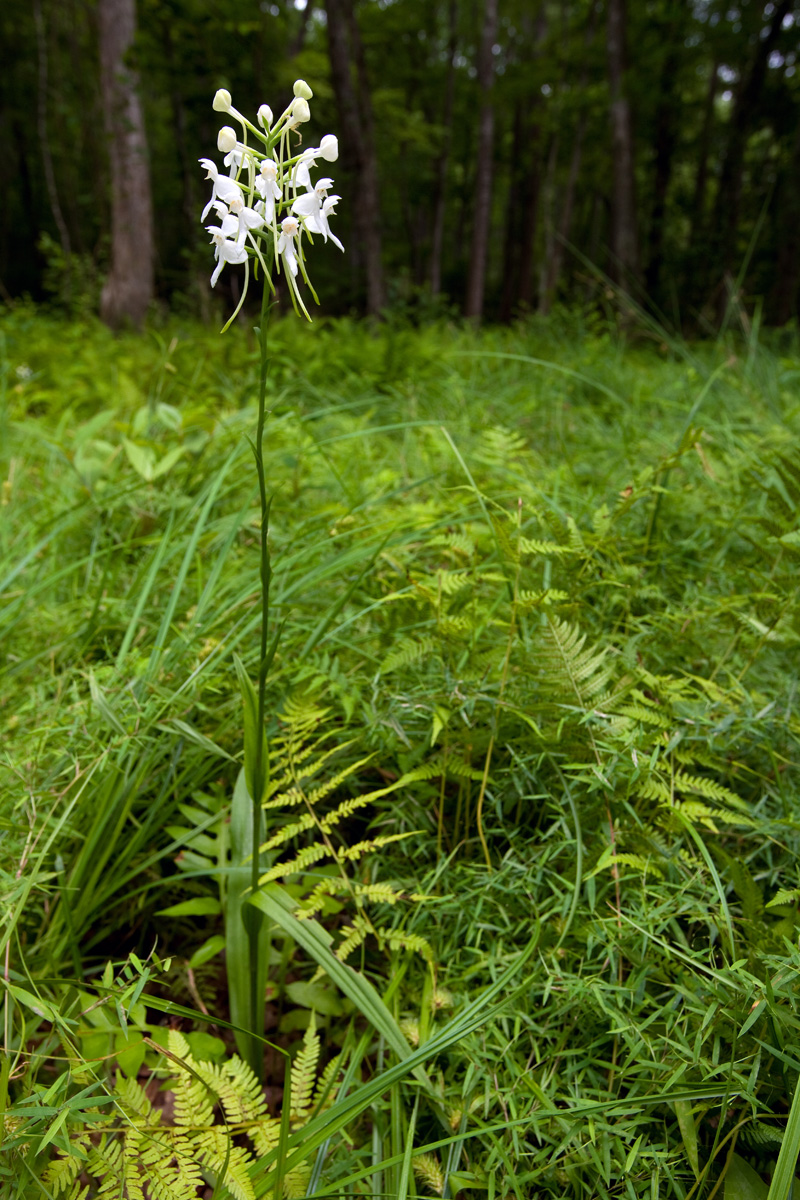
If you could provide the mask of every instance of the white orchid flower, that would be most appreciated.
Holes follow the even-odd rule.
[[[254,209],[245,205],[243,196],[241,195],[234,197],[229,206],[231,214],[237,218],[238,224],[238,232],[237,239],[243,242],[249,230],[261,228],[264,223],[264,217]]]
[[[207,230],[212,236],[212,242],[215,247],[215,257],[217,265],[211,277],[211,286],[214,287],[226,262],[233,264],[240,264],[247,261],[247,253],[243,241],[238,239],[239,229],[239,221],[233,214],[229,214],[222,218],[220,226],[206,226]]]
[[[300,229],[299,221],[295,217],[290,216],[281,221],[281,232],[277,242],[277,252],[282,256],[287,271],[293,278],[297,276],[298,270],[298,264],[295,243],[295,238],[298,234]]]
[[[304,187],[309,189],[313,188],[310,177],[309,170],[319,157],[333,163],[338,157],[338,140],[335,135],[327,134],[322,138],[319,147],[309,148],[303,152],[295,166],[292,177],[292,183],[295,188]]]
[[[275,210],[275,202],[282,198],[282,190],[277,181],[278,175],[278,164],[271,158],[266,158],[261,162],[260,170],[255,179],[255,189],[262,196],[263,200],[258,206],[258,211],[263,212],[265,223],[270,225],[274,222]]]
[[[205,220],[212,208],[217,208],[217,201],[222,201],[226,206],[230,206],[233,201],[243,196],[242,189],[236,181],[220,173],[212,160],[203,158],[199,160],[207,172],[206,178],[213,181],[212,196],[201,215],[201,222]]]
[[[292,204],[292,211],[303,218],[305,227],[311,232],[321,234],[325,241],[329,239],[344,252],[344,247],[340,240],[331,232],[328,221],[329,216],[335,214],[335,207],[340,197],[335,195],[328,197],[328,189],[334,184],[331,178],[321,178],[316,185]]]

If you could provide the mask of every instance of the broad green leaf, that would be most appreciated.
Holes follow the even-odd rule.
[[[123,445],[130,464],[136,472],[146,482],[153,481],[156,464],[155,451],[150,446],[141,447],[127,438],[123,438]]]
[[[213,935],[202,944],[192,955],[189,960],[189,966],[194,969],[209,961],[223,950],[226,945],[226,940],[224,936],[220,935]]]
[[[725,1200],[767,1200],[769,1192],[767,1185],[750,1165],[742,1158],[738,1154],[734,1154],[726,1173],[723,1196]]]
[[[196,916],[219,915],[222,911],[221,901],[213,897],[200,897],[179,903],[157,911],[156,915],[169,916]]]
[[[264,801],[269,780],[269,752],[265,729],[258,730],[258,700],[256,691],[239,657],[234,654],[234,661],[243,702],[244,736],[244,772],[249,795],[255,799],[255,783],[256,755],[259,736],[261,740],[262,781],[261,794],[256,800],[259,804]]]

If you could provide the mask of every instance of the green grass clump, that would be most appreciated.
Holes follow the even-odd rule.
[[[273,1114],[280,1114],[284,1051],[300,1055],[300,1030],[320,1028],[324,1061],[343,1054],[335,1106],[294,1128],[287,1114],[275,1150],[250,1164],[241,1195],[263,1195],[302,1177],[306,1195],[707,1196],[725,1176],[725,1195],[767,1194],[800,1067],[795,1051],[798,902],[797,744],[800,359],[796,345],[623,343],[605,329],[565,315],[480,334],[450,326],[370,330],[350,322],[274,326],[264,460],[272,501],[273,611],[283,630],[269,682],[268,733],[277,750],[275,785],[265,811],[264,910],[273,927],[268,1019]],[[242,718],[233,655],[253,674],[258,652],[260,510],[250,456],[259,351],[251,337],[174,324],[143,339],[58,321],[21,307],[5,315],[0,382],[0,580],[4,1010],[3,1074],[8,1194],[39,1195],[34,1181],[84,1142],[95,1111],[105,1145],[132,1105],[113,1113],[123,1079],[144,1082],[164,1069],[159,1021],[172,1019],[191,1037],[214,1037],[218,1062],[234,1050],[223,970],[225,916],[237,875],[228,819],[240,764]],[[223,1161],[202,1177],[228,1195]]]

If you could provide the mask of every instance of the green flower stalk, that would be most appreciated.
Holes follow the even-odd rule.
[[[228,115],[241,125],[241,140],[231,125],[221,128],[217,143],[227,174],[212,159],[200,158],[213,191],[200,219],[204,222],[213,210],[220,223],[206,226],[211,236],[216,265],[210,280],[213,288],[226,264],[245,266],[241,300],[223,330],[227,329],[240,310],[248,288],[251,261],[255,277],[262,276],[261,318],[259,327],[260,363],[257,428],[253,449],[258,479],[261,514],[260,578],[262,615],[257,678],[255,687],[238,658],[235,662],[244,704],[244,772],[233,798],[232,823],[238,866],[248,865],[250,886],[229,913],[228,974],[232,1013],[246,1013],[247,1036],[242,1052],[259,1079],[263,1073],[264,991],[269,953],[263,912],[249,902],[258,893],[261,868],[260,847],[265,839],[264,804],[269,784],[269,748],[265,731],[267,677],[277,648],[279,630],[270,638],[270,587],[272,572],[268,542],[270,504],[263,461],[268,359],[267,329],[271,296],[275,290],[272,272],[284,274],[295,311],[311,319],[298,287],[301,279],[317,301],[307,273],[306,244],[312,245],[314,233],[344,249],[328,225],[339,197],[328,193],[334,182],[329,178],[310,180],[318,159],[333,163],[338,157],[337,137],[327,133],[318,146],[293,154],[290,139],[310,117],[309,101],[313,94],[305,80],[295,82],[293,101],[275,121],[269,105],[261,105],[254,124],[233,107],[230,92],[220,88],[213,100],[214,110]],[[247,963],[238,949],[247,946]]]

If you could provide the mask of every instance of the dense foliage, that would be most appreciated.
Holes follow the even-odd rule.
[[[313,137],[335,128],[342,139],[344,200],[340,220],[346,260],[330,249],[319,286],[328,311],[359,311],[365,302],[364,249],[359,218],[366,204],[356,149],[340,119],[326,33],[332,21],[347,24],[359,115],[375,129],[380,236],[388,305],[428,312],[462,307],[475,254],[481,179],[489,186],[487,315],[497,317],[603,294],[603,276],[618,277],[674,327],[717,326],[731,294],[763,302],[766,319],[781,324],[796,316],[800,270],[800,152],[797,60],[800,7],[791,0],[640,0],[627,6],[599,0],[502,0],[494,28],[488,91],[477,77],[487,6],[450,0],[344,0],[231,4],[210,0],[138,0],[138,35],[132,54],[144,102],[155,219],[157,295],[189,313],[205,308],[209,258],[199,218],[204,195],[196,159],[214,145],[218,124],[209,104],[217,86],[232,88],[243,111],[288,100],[295,76],[312,79],[316,95]],[[109,258],[110,194],[118,184],[109,168],[99,81],[97,0],[6,0],[0,18],[7,65],[0,79],[0,288],[4,297],[55,295],[74,310],[95,307]],[[620,174],[610,119],[611,102],[619,98],[631,118],[622,128],[632,162],[623,255],[614,232]],[[610,79],[609,22],[615,9],[622,12],[620,81]],[[478,112],[492,111],[492,134],[479,151]]]
[[[244,332],[220,337],[178,318],[143,339],[113,336],[91,320],[64,324],[20,305],[6,316],[0,386],[3,790],[2,820],[4,1195],[78,1194],[125,1177],[132,1196],[147,1167],[152,1195],[190,1194],[218,1179],[221,1196],[285,1195],[707,1196],[724,1173],[726,1196],[766,1195],[797,1079],[798,826],[796,809],[800,352],[794,338],[737,337],[694,348],[648,331],[626,346],[598,320],[557,315],[480,336],[446,323],[420,331],[392,321],[376,334],[348,322],[274,324],[265,456],[272,503],[273,609],[284,624],[268,691],[274,774],[265,814],[269,970],[267,1111],[236,1051],[223,963],[235,954],[228,912],[240,901],[234,795],[243,746],[234,652],[251,668],[257,651],[259,510],[249,448],[259,352]],[[281,1101],[285,1051],[294,1055],[290,1105]]]

